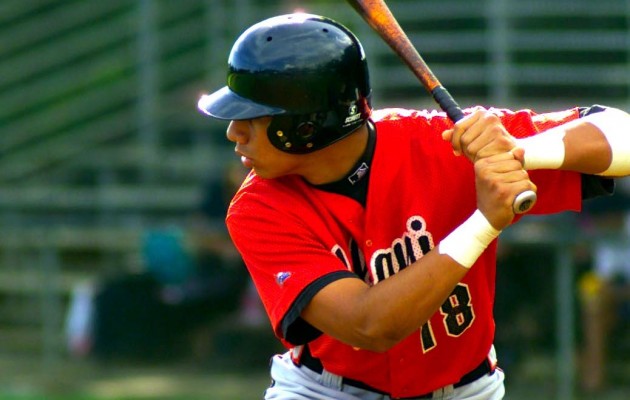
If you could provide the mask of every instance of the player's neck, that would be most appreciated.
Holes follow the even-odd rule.
[[[368,130],[366,124],[347,137],[331,145],[312,154],[305,166],[301,175],[311,184],[318,185],[337,181],[347,175],[365,151],[368,140]]]

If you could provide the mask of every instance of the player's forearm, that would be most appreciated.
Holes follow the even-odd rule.
[[[394,276],[369,289],[365,296],[365,311],[361,322],[362,336],[373,349],[379,351],[387,350],[421,328],[446,300],[457,284],[461,281],[468,271],[448,256],[433,250],[419,261],[411,265]]]
[[[320,330],[352,346],[374,351],[383,351],[387,350],[414,332],[419,330],[445,301],[485,249],[499,234],[478,210],[443,240],[439,244],[434,250],[398,273],[370,287],[357,279],[347,279],[333,282],[319,292],[304,311],[302,317]]]
[[[536,136],[518,140],[518,146],[525,149],[525,169],[529,170],[538,169],[560,169],[606,176],[625,176],[630,174],[630,115],[620,110],[611,109],[597,113],[575,120],[556,128],[551,129]]]
[[[379,305],[382,298],[397,298],[394,310],[386,310],[386,314],[381,317],[376,316],[375,320],[377,327],[382,329],[381,335],[391,340],[387,342],[394,344],[401,340],[416,329],[425,324],[431,316],[446,300],[453,290],[493,240],[500,234],[500,230],[495,229],[481,212],[477,210],[465,221],[440,242],[438,247],[397,275],[400,280],[385,288],[386,294],[376,292],[380,285],[374,286],[372,295],[378,296],[375,301]],[[379,318],[389,318],[388,324],[379,324]],[[403,292],[406,296],[396,295]]]
[[[434,250],[403,270],[376,285],[369,287],[359,279],[342,279],[329,284],[318,293],[303,312],[302,317],[321,331],[353,347],[378,352],[386,351],[414,332],[418,331],[443,303],[468,270],[457,263],[453,259]]]

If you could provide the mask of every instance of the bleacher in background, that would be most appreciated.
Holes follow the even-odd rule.
[[[215,172],[221,159],[207,137],[194,129],[194,98],[213,70],[208,61],[212,21],[207,2],[191,1],[180,2],[115,0],[104,2],[80,1],[10,1],[0,3],[0,171],[0,342],[2,351],[38,350],[47,360],[63,353],[63,321],[68,295],[73,286],[84,279],[127,269],[136,254],[142,232],[150,226],[176,222],[194,207],[200,181]]]
[[[183,225],[199,200],[202,183],[221,174],[224,161],[234,156],[223,135],[225,125],[199,116],[195,103],[200,94],[224,85],[226,57],[232,43],[244,28],[263,18],[297,9],[327,15],[348,25],[362,39],[370,64],[375,106],[401,105],[425,108],[434,105],[414,77],[348,5],[335,1],[185,0],[114,0],[102,1],[8,0],[0,2],[0,253],[0,352],[37,353],[50,360],[63,354],[63,321],[70,290],[83,280],[129,268],[136,261],[140,236],[148,228],[170,224]],[[477,0],[388,0],[388,4],[437,76],[463,107],[476,104],[531,108],[542,111],[574,105],[608,104],[630,110],[630,0]]]

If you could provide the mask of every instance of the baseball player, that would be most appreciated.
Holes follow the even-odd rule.
[[[416,399],[425,398],[498,399],[504,397],[503,372],[498,368],[493,348],[494,327],[493,316],[496,240],[502,230],[520,218],[511,211],[514,197],[527,190],[537,191],[538,199],[531,213],[546,214],[579,209],[584,198],[612,192],[612,177],[630,174],[629,115],[619,110],[601,107],[579,108],[539,115],[534,112],[476,108],[464,111],[468,115],[454,126],[443,113],[395,108],[372,111],[366,57],[358,39],[344,26],[328,18],[307,14],[292,14],[270,18],[248,28],[236,41],[229,56],[227,86],[199,100],[199,110],[212,117],[231,121],[226,132],[243,164],[252,170],[231,203],[226,224],[257,288],[276,334],[288,351],[273,357],[271,367],[272,385],[265,391],[265,399]]]

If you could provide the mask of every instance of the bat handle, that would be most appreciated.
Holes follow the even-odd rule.
[[[442,86],[438,86],[431,90],[431,94],[436,102],[452,121],[456,122],[464,118],[464,114],[459,105],[458,104],[447,90],[447,89]]]
[[[431,91],[433,98],[453,122],[457,122],[464,117],[464,113],[451,95],[443,86],[439,85]],[[528,212],[534,205],[537,199],[536,193],[530,190],[528,190],[519,194],[515,199],[512,206],[514,214],[522,214]]]
[[[517,195],[513,203],[512,207],[515,214],[522,214],[528,212],[534,205],[536,203],[537,197],[536,193],[530,190],[527,190]]]

